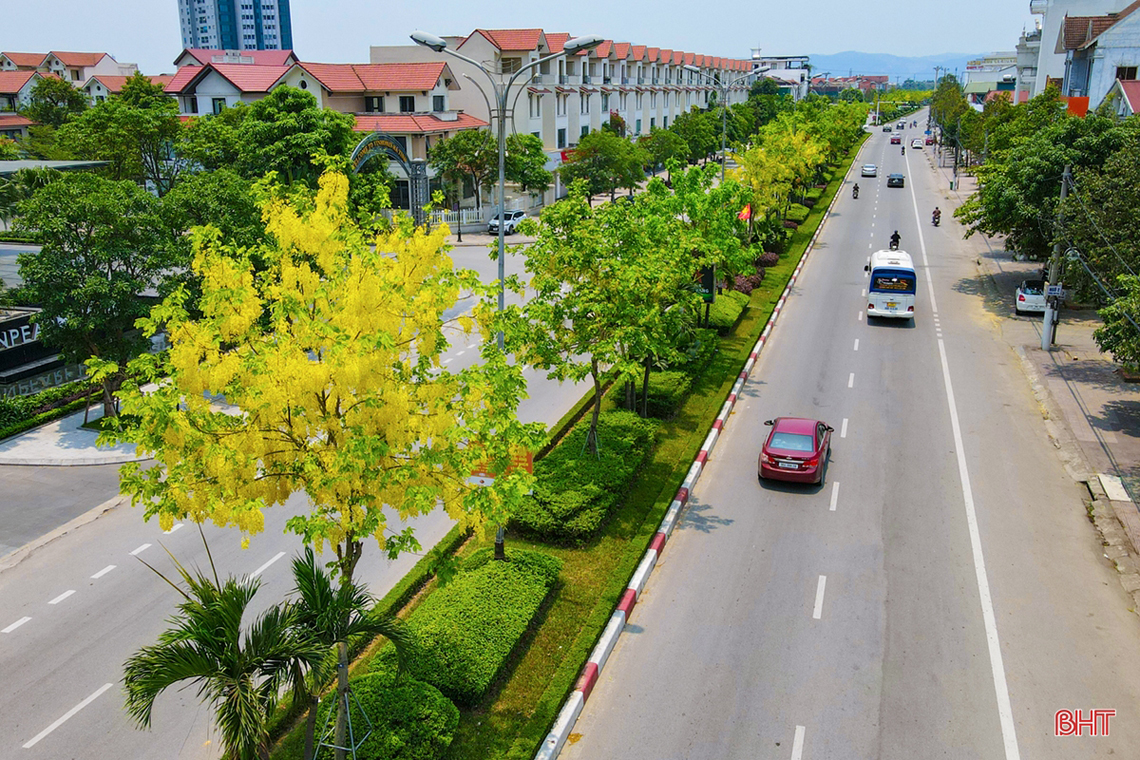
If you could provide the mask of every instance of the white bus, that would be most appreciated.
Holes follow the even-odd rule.
[[[913,319],[914,313],[917,280],[911,257],[905,252],[901,251],[880,250],[872,254],[865,269],[869,274],[867,317],[885,317]]]

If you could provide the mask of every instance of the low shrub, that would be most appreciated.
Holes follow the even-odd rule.
[[[733,291],[725,291],[717,297],[710,310],[709,321],[709,326],[722,335],[728,334],[738,321],[749,301],[749,296]]]
[[[356,755],[359,760],[437,760],[450,746],[459,722],[459,712],[455,705],[435,687],[427,683],[407,677],[395,678],[389,673],[374,673],[350,680],[350,686],[355,699],[350,699],[350,715],[355,736],[363,735],[371,722],[371,733],[363,742]],[[330,719],[330,711],[334,709],[336,695],[335,691],[322,701],[317,720],[318,732]]]
[[[412,644],[406,667],[409,676],[432,685],[458,704],[474,707],[485,698],[534,619],[557,579],[562,563],[556,558],[536,552],[508,550],[507,561],[491,561],[488,549],[484,556],[477,552],[468,562],[468,567],[449,582],[433,591],[408,617],[407,625]],[[394,671],[395,651],[389,645],[372,661],[372,672],[389,673]]]
[[[777,265],[779,261],[779,254],[772,252],[764,252],[756,261],[757,266],[763,268],[772,267]]]
[[[688,334],[684,343],[679,347],[685,356],[683,360],[674,364],[668,368],[685,372],[695,380],[702,375],[717,351],[719,345],[716,331],[711,329],[699,328]]]
[[[618,410],[602,413],[598,425],[598,457],[593,456],[584,446],[590,420],[589,412],[553,451],[535,464],[536,485],[533,492],[523,503],[512,518],[511,524],[525,534],[546,542],[575,542],[584,540],[598,530],[619,500],[628,482],[632,479],[652,448],[656,426],[653,421],[640,418],[633,412]]]
[[[692,383],[692,378],[685,371],[669,371],[651,372],[649,377],[647,407],[649,416],[662,419],[671,418],[687,396]]]
[[[801,224],[806,221],[809,211],[807,207],[798,203],[792,203],[789,207],[788,211],[785,217],[787,221],[792,221]]]

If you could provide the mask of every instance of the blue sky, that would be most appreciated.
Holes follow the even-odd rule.
[[[976,0],[899,2],[835,0],[747,3],[712,0],[693,2],[615,3],[610,0],[573,0],[557,3],[529,3],[513,0],[378,2],[374,0],[291,0],[294,46],[301,60],[328,62],[367,62],[369,45],[406,43],[408,33],[419,27],[437,34],[466,34],[474,28],[538,27],[577,34],[597,34],[617,40],[728,57],[747,57],[753,46],[773,55],[829,53],[851,50],[908,56],[941,53],[975,53],[1013,49],[1023,28],[1032,26],[1028,0]],[[135,62],[148,74],[169,73],[181,48],[176,0],[55,0],[37,3],[8,0],[0,27],[0,50],[36,52],[51,50],[106,51],[122,62]]]

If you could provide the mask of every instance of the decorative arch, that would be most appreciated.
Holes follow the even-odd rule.
[[[373,132],[363,138],[353,150],[350,159],[354,173],[358,173],[367,162],[378,156],[383,156],[395,161],[401,168],[409,180],[409,195],[412,215],[417,225],[423,225],[425,221],[424,207],[430,202],[430,194],[426,163],[421,159],[410,159],[394,136],[381,132]]]

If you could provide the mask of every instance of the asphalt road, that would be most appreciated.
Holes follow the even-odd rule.
[[[841,197],[694,492],[694,496],[561,756],[566,760],[882,759],[1135,757],[1139,755],[1140,627],[1086,517],[1079,488],[1067,477],[1049,441],[1016,357],[999,339],[979,297],[980,281],[969,246],[947,212],[939,229],[930,227],[930,209],[949,204],[925,151],[900,152],[877,130],[858,161],[879,164],[879,179],[860,179],[861,197]],[[755,462],[771,416],[816,416],[835,427],[830,465],[822,488],[758,483]],[[896,228],[920,271],[915,322],[866,324],[864,262]],[[1054,737],[1057,709],[1116,709],[1109,737]],[[907,188],[886,189],[885,174],[905,172]]]
[[[52,541],[0,576],[0,758],[107,760],[219,757],[220,749],[209,709],[198,704],[195,689],[171,690],[158,700],[151,731],[137,731],[124,714],[121,687],[122,663],[141,646],[154,643],[178,601],[174,592],[139,561],[143,560],[168,573],[175,572],[164,548],[189,567],[209,568],[196,526],[184,523],[165,536],[156,523],[144,523],[139,510],[122,506]],[[7,493],[22,482],[38,501],[27,505],[39,514],[30,517],[21,509],[0,509],[0,536],[42,535],[76,514],[116,496],[113,468],[0,468],[0,489]],[[265,530],[242,549],[238,532],[206,526],[204,532],[220,574],[258,574],[263,583],[251,609],[256,613],[282,598],[291,588],[290,558],[302,547],[296,536],[283,534],[287,518],[304,510],[304,496],[295,496],[285,505],[267,510]],[[530,397],[519,406],[521,419],[553,424],[580,398],[586,387],[547,381],[543,373],[527,372]],[[390,563],[375,546],[368,546],[356,572],[376,597],[385,594],[419,559],[410,554]],[[453,523],[438,511],[412,522],[425,552],[446,534]],[[488,280],[495,276],[482,244],[460,246],[452,254],[458,266],[477,269]],[[477,339],[456,338],[444,361],[447,367],[458,370],[479,360]],[[507,272],[521,266],[516,256]]]

